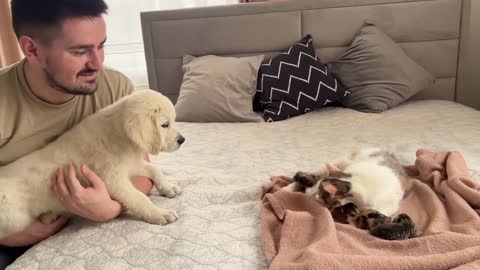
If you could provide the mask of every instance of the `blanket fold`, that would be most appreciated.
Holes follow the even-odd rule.
[[[404,167],[409,177],[409,187],[400,205],[399,213],[407,213],[416,224],[419,237],[407,240],[395,241],[382,240],[370,235],[367,231],[358,229],[350,225],[335,222],[328,210],[322,206],[313,198],[299,192],[286,192],[280,188],[290,183],[291,179],[284,177],[272,177],[271,182],[263,185],[263,203],[261,211],[261,228],[263,248],[271,269],[424,269],[480,269],[480,185],[469,177],[467,165],[461,154],[457,152],[432,152],[421,148],[416,154],[417,158],[414,165]]]

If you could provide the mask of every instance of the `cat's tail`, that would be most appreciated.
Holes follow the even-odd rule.
[[[407,214],[400,214],[390,223],[381,224],[374,227],[369,230],[372,235],[382,239],[389,240],[402,240],[417,237],[415,225],[411,219]]]

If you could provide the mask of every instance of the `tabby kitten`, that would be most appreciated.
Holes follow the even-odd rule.
[[[302,191],[314,197],[333,212],[337,209],[341,209],[347,222],[357,227],[368,230],[374,235],[384,239],[404,239],[412,237],[415,228],[409,217],[405,213],[393,221],[387,218],[397,211],[407,185],[406,174],[399,162],[394,155],[377,148],[366,148],[351,153],[344,158],[331,163],[327,163],[324,169],[314,173],[297,172],[293,178],[294,182],[283,189],[290,191]]]
[[[357,208],[353,203],[347,203],[341,207],[341,210],[346,216],[347,221],[358,228],[368,230],[372,235],[385,240],[402,240],[416,237],[416,228],[410,217],[406,214],[402,213],[392,220],[390,217],[386,216],[379,212],[371,209],[366,209],[362,210]]]

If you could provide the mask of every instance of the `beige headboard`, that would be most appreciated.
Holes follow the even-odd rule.
[[[247,55],[264,54],[269,58],[287,48],[307,34],[312,34],[321,62],[328,62],[339,56],[349,44],[366,19],[375,23],[405,50],[407,54],[438,78],[433,88],[419,93],[414,99],[440,99],[456,101],[480,109],[480,76],[469,75],[467,66],[473,50],[469,33],[473,31],[470,25],[472,4],[471,0],[292,0],[287,2],[269,2],[176,10],[145,12],[141,14],[141,18],[148,74],[150,88],[160,91],[175,102],[182,82],[182,55],[189,54],[197,56],[210,54],[243,56]],[[480,63],[470,65],[480,69]]]

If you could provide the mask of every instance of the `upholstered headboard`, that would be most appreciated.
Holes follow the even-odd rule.
[[[150,87],[163,93],[175,102],[182,82],[182,55],[189,54],[197,56],[210,54],[242,56],[247,55],[264,54],[269,58],[287,48],[307,34],[312,34],[321,62],[328,62],[339,56],[351,42],[356,33],[367,19],[376,24],[404,49],[407,54],[436,77],[434,88],[419,93],[414,99],[438,99],[451,100],[480,108],[480,86],[475,94],[466,91],[474,91],[470,84],[480,79],[461,75],[463,61],[467,61],[469,56],[463,51],[468,49],[464,42],[469,31],[471,0],[293,0],[285,2],[269,2],[176,10],[145,12],[141,14],[142,26],[149,82]],[[472,102],[472,97],[478,99]]]

